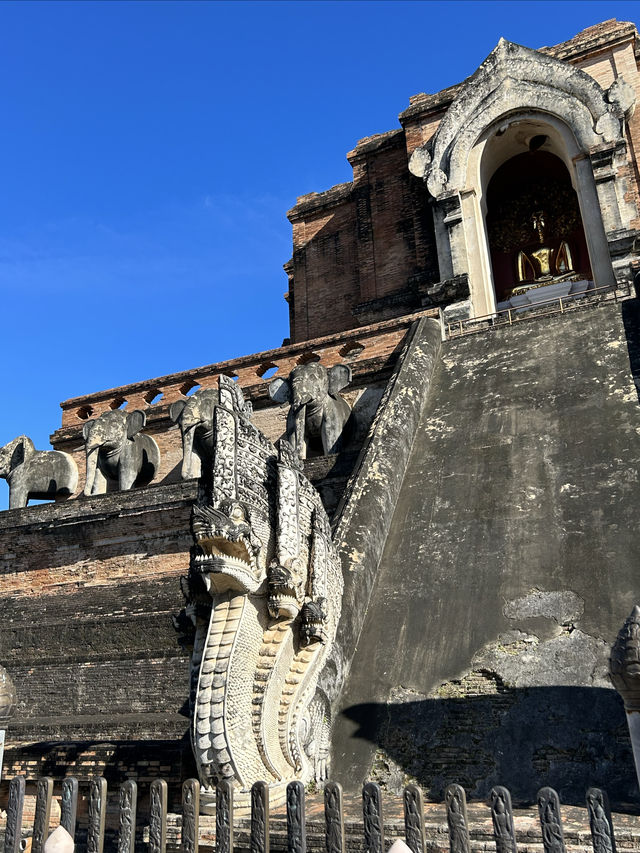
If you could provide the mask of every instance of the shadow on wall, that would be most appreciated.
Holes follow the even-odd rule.
[[[395,696],[393,703],[362,703],[341,712],[356,726],[350,736],[367,740],[377,747],[370,778],[395,793],[411,781],[418,783],[432,801],[442,801],[445,787],[455,781],[464,787],[469,798],[486,798],[494,784],[508,787],[515,805],[534,805],[539,788],[548,784],[557,790],[562,804],[584,806],[586,789],[592,785],[607,789],[614,810],[640,813],[640,799],[622,700],[613,689],[565,686],[512,688],[498,682],[493,694],[461,698],[452,695],[418,701],[403,701],[403,696]]]
[[[636,298],[622,303],[621,308],[630,365],[632,374],[639,400],[640,402],[640,301]],[[636,280],[635,284],[636,290],[640,284],[640,275]]]
[[[184,779],[198,776],[187,730],[181,738],[167,740],[150,738],[126,740],[42,741],[19,747],[17,753],[21,760],[38,762],[37,777],[49,776],[58,781],[69,775],[79,778],[81,796],[85,796],[89,778],[100,774],[107,780],[110,798],[116,800],[119,787],[130,778],[138,782],[138,805],[140,814],[147,814],[149,806],[149,785],[154,778],[165,778],[169,787],[169,804],[171,809],[179,808],[181,801],[181,784]],[[7,758],[13,757],[11,748],[7,753]]]

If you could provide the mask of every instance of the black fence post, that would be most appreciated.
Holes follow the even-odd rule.
[[[5,835],[5,853],[19,853],[20,849],[22,825],[22,818],[24,805],[25,791],[25,776],[16,776],[10,781],[9,790]]]
[[[451,784],[445,790],[444,794],[447,811],[447,820],[449,832],[449,839],[450,853],[470,853],[470,840],[469,835],[465,791],[459,784]]]
[[[608,797],[604,790],[593,787],[588,789],[586,796],[592,842],[594,853],[616,853],[616,847],[614,831]]]
[[[53,779],[49,777],[43,777],[38,780],[37,786],[36,799],[32,844],[32,853],[43,853],[44,844],[48,836],[50,820],[53,789]]]
[[[227,780],[223,780],[216,786],[216,853],[233,853],[234,840],[233,835],[233,823],[234,819],[233,800],[233,787],[231,782]]]
[[[294,781],[287,784],[286,797],[287,831],[287,847],[288,853],[306,853],[305,787],[300,781]]]
[[[362,790],[363,812],[365,847],[365,853],[384,853],[384,832],[381,791],[379,785],[375,783],[366,783]]]
[[[269,804],[269,788],[266,782],[258,781],[251,787],[251,818],[250,841],[250,853],[269,853],[270,849],[269,828],[270,823]]]
[[[490,793],[490,803],[496,849],[496,853],[517,853],[517,849],[510,793],[507,789],[501,786],[495,786]]]
[[[131,780],[127,780],[121,785],[119,793],[119,822],[118,853],[135,853],[135,842],[137,799],[137,785],[135,781]]]
[[[425,853],[426,845],[424,823],[424,808],[422,791],[418,786],[411,784],[404,789],[403,799],[404,811],[405,835],[407,846],[411,849],[412,853]]]
[[[199,840],[199,819],[200,797],[200,786],[198,780],[194,779],[187,779],[182,786],[182,818],[181,841],[181,853],[197,853]]]
[[[69,834],[75,841],[75,833],[77,814],[78,786],[78,780],[74,777],[67,777],[62,781],[61,812],[60,824]]]
[[[103,853],[107,789],[107,783],[103,776],[91,779],[89,787],[89,806],[87,840],[87,853]]]
[[[557,792],[549,787],[543,787],[538,793],[537,798],[540,821],[541,825],[542,837],[545,853],[566,853],[560,808],[560,802]]]
[[[343,810],[343,795],[342,786],[338,783],[329,782],[325,784],[324,795],[325,833],[326,853],[345,853],[345,844]]]
[[[168,787],[166,781],[161,779],[156,779],[151,783],[150,790],[149,846],[149,853],[165,853],[166,847],[166,830]]]

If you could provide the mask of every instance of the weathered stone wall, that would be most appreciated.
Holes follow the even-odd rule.
[[[183,706],[188,693],[188,657],[179,645],[170,617],[184,605],[178,578],[187,571],[192,542],[189,523],[191,507],[197,493],[196,481],[172,486],[149,488],[0,513],[0,596],[3,618],[0,628],[0,656],[15,682],[18,702],[8,732],[4,768],[6,777],[25,772],[31,779],[42,773],[58,776],[73,771],[84,777],[103,772],[115,782],[132,774],[142,782],[164,774],[178,784],[184,766],[192,760],[185,736],[188,725]]]
[[[484,796],[495,783],[507,785],[517,800],[533,800],[540,785],[551,784],[561,792],[562,802],[581,802],[588,784],[603,785],[617,803],[637,800],[637,788],[622,704],[607,678],[608,648],[640,594],[637,507],[640,502],[640,411],[634,378],[638,365],[638,304],[631,301],[536,321],[444,344],[412,451],[347,686],[341,698],[342,715],[334,738],[334,775],[354,788],[370,775],[392,788],[414,778],[436,799],[449,781],[461,781],[472,796]]]

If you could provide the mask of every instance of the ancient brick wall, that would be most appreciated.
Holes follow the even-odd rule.
[[[293,226],[293,267],[294,285],[289,292],[291,323],[291,338],[294,342],[307,340],[353,327],[348,321],[351,307],[359,299],[356,224],[356,206],[350,185],[342,185],[319,195],[301,197],[295,210],[288,213]]]
[[[293,224],[293,286],[290,290],[293,340],[297,342],[406,314],[423,308],[419,290],[420,283],[437,281],[437,264],[431,217],[426,190],[408,173],[405,141],[400,130],[361,141],[348,156],[354,175],[353,184],[336,187],[324,193],[305,195],[288,215]]]
[[[332,512],[373,417],[384,386],[395,365],[411,324],[417,316],[435,312],[422,312],[399,321],[379,322],[344,335],[334,335],[184,372],[74,398],[63,403],[62,427],[50,437],[53,447],[71,454],[78,465],[79,483],[73,501],[82,494],[85,480],[85,456],[82,426],[87,420],[126,403],[126,410],[141,409],[147,414],[147,424],[144,431],[155,439],[161,451],[161,463],[152,485],[171,485],[181,481],[182,445],[180,429],[169,418],[169,403],[184,397],[190,389],[216,387],[219,374],[236,376],[245,396],[254,406],[253,422],[273,443],[285,434],[288,404],[274,404],[268,396],[268,385],[274,375],[286,377],[295,366],[307,360],[317,360],[328,368],[339,363],[349,364],[353,374],[353,382],[341,393],[353,408],[355,425],[347,448],[348,458],[343,458],[338,466],[324,464],[309,471],[314,484],[329,478],[323,485],[328,512]],[[278,370],[267,378],[260,375],[270,368]]]
[[[4,618],[0,630],[0,657],[15,682],[18,702],[6,737],[5,776],[26,772],[30,779],[41,773],[60,776],[69,771],[84,777],[103,771],[116,782],[131,774],[144,781],[165,774],[179,781],[183,762],[190,762],[184,704],[188,689],[188,658],[178,641],[170,618],[183,604],[178,578],[187,571],[191,544],[189,518],[198,483],[192,481],[172,486],[144,489],[0,513],[0,598]]]
[[[353,168],[353,181],[322,193],[312,193],[300,198],[288,215],[293,225],[293,259],[287,266],[290,282],[289,297],[292,341],[300,341],[402,314],[432,304],[424,286],[440,281],[428,193],[419,179],[410,175],[407,162],[415,149],[429,141],[463,84],[458,84],[431,96],[423,93],[411,97],[409,107],[399,115],[402,128],[363,139],[347,156]],[[581,68],[606,88],[620,75],[640,91],[635,57],[635,30],[634,25],[610,21],[589,28],[563,44],[541,50]],[[626,201],[640,211],[640,184],[636,159],[640,141],[640,111],[636,110],[627,127],[627,163],[619,168],[619,179],[627,182]]]

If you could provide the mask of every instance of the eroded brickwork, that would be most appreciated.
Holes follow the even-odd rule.
[[[170,617],[183,605],[178,579],[187,569],[192,541],[189,529],[190,508],[197,493],[196,481],[158,489],[151,488],[17,510],[0,515],[0,595],[4,616],[0,632],[0,658],[11,672],[17,688],[17,706],[11,721],[5,758],[5,776],[24,773],[30,778],[43,773],[60,777],[68,769],[84,778],[104,771],[116,782],[132,774],[141,780],[168,773],[178,780],[182,763],[190,757],[184,736],[188,726],[183,707],[188,691],[188,658],[178,642]]]

